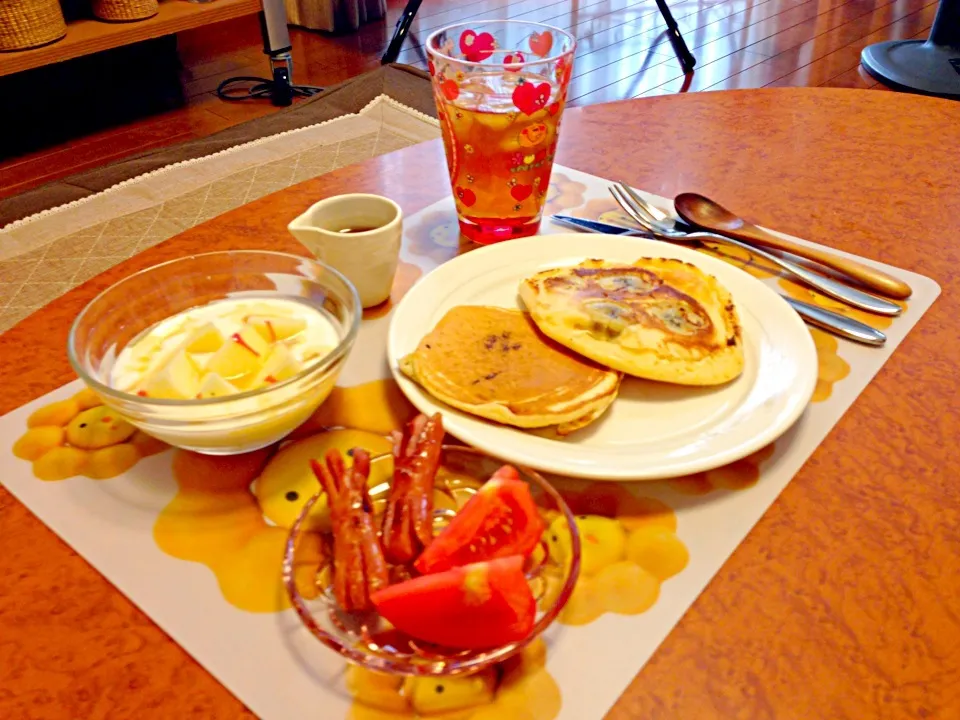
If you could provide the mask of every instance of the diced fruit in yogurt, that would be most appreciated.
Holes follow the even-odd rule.
[[[253,327],[269,344],[292,337],[306,329],[306,322],[303,318],[276,316],[249,316],[246,323]]]
[[[134,348],[134,355],[137,360],[144,361],[148,361],[153,355],[162,345],[162,339],[158,337],[148,335],[137,342]]]
[[[268,343],[251,326],[245,326],[238,332],[231,335],[206,363],[205,370],[219,375],[226,380],[236,381],[252,374],[259,372],[269,349]]]
[[[185,352],[181,350],[173,354],[166,363],[146,379],[140,391],[148,397],[163,399],[190,399],[195,398],[200,386],[200,377],[193,363]]]
[[[222,334],[213,323],[207,323],[192,332],[185,344],[185,348],[187,352],[198,354],[207,353],[213,353],[220,349],[224,343],[224,339]]]
[[[297,374],[302,369],[295,357],[285,345],[279,344],[273,347],[261,370],[251,384],[251,389],[273,384],[284,381]]]
[[[111,373],[111,386],[145,398],[182,399],[186,400],[230,396],[271,386],[294,377],[319,356],[325,357],[340,339],[336,327],[323,313],[294,301],[273,299],[215,302],[189,310],[159,322],[121,352]],[[70,401],[71,408],[65,408],[59,427],[69,422],[81,410],[76,402]]]
[[[238,388],[224,379],[219,375],[215,373],[207,373],[201,383],[197,398],[202,399],[228,396],[239,392]]]

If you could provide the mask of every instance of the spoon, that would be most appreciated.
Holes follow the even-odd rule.
[[[913,292],[909,285],[883,272],[856,261],[814,248],[807,247],[776,236],[742,219],[714,201],[696,193],[682,193],[675,198],[675,208],[679,216],[691,225],[748,243],[787,252],[811,260],[838,271],[879,293],[891,298],[906,299]]]

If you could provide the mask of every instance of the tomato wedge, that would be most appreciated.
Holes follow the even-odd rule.
[[[536,603],[523,572],[524,557],[516,555],[491,561],[458,567],[447,571],[418,577],[386,588],[373,594],[372,601],[380,615],[412,638],[435,644],[457,649],[481,649],[495,647],[523,639],[532,631],[536,612]]]
[[[422,575],[447,570],[453,567],[514,555],[527,556],[538,545],[545,527],[527,483],[521,480],[516,469],[505,465],[493,475],[464,506],[418,558],[414,566]]]

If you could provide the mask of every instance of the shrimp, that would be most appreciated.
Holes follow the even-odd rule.
[[[357,447],[352,451],[353,465],[348,469],[339,450],[330,450],[325,457],[325,465],[311,459],[311,468],[327,495],[334,532],[334,556],[333,560],[334,594],[341,608],[349,612],[360,612],[372,609],[371,595],[389,584],[388,568],[379,540],[367,487],[370,468],[370,454]]]

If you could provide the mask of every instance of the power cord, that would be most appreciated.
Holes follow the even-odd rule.
[[[275,106],[290,106],[294,97],[310,97],[322,91],[321,87],[302,85],[292,85],[290,81],[292,60],[288,52],[269,56],[273,70],[273,79],[248,76],[239,76],[222,81],[216,91],[218,97],[226,101],[239,101],[269,98]]]

